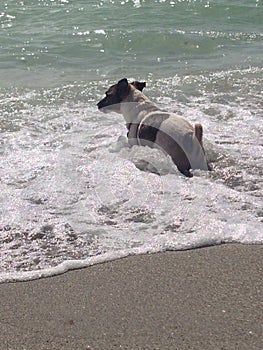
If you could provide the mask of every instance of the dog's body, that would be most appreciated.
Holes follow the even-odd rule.
[[[111,87],[106,93],[106,97],[98,103],[98,108],[106,112],[109,110],[121,113],[124,117],[128,131],[128,140],[130,145],[140,145],[160,148],[162,150],[171,157],[180,172],[187,176],[191,176],[190,169],[195,169],[208,170],[208,166],[202,144],[202,125],[196,124],[194,128],[187,120],[175,114],[161,110],[142,93],[145,83],[135,82],[129,84],[127,79],[123,79]]]

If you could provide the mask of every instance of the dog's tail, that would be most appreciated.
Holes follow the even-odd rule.
[[[200,144],[200,145],[202,149],[204,154],[205,154],[205,151],[203,145],[203,128],[201,124],[197,123],[198,124],[195,124],[194,128],[194,132],[195,136]],[[210,172],[212,169],[212,167],[207,162],[207,167]]]
[[[195,124],[194,128],[194,132],[195,136],[199,142],[202,147],[203,147],[203,128],[201,124],[197,123],[198,124]]]

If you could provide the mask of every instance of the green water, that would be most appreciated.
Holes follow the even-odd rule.
[[[112,1],[50,0],[18,1],[10,0],[0,6],[0,63],[1,75],[0,86],[55,86],[74,81],[97,81],[103,79],[112,80],[124,76],[140,79],[166,78],[180,74],[198,73],[204,71],[214,71],[247,68],[251,66],[262,66],[262,36],[263,6],[261,1],[161,1]]]

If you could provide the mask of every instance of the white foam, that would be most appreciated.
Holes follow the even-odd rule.
[[[261,126],[256,123],[258,108],[255,100],[250,101],[250,113],[245,113],[247,106],[241,107],[232,102],[226,108],[217,98],[208,94],[201,100],[193,100],[188,104],[176,104],[176,109],[192,122],[202,122],[206,138],[205,147],[208,158],[213,164],[214,172],[194,171],[194,178],[186,178],[178,172],[171,160],[159,151],[143,147],[128,148],[124,123],[122,116],[98,114],[96,110],[78,102],[69,107],[66,103],[57,107],[33,108],[30,99],[35,100],[36,96],[21,96],[28,103],[22,107],[26,123],[17,129],[8,130],[9,125],[5,123],[4,141],[1,145],[0,186],[1,215],[0,220],[0,282],[28,280],[60,274],[72,269],[80,268],[134,254],[151,253],[168,250],[194,249],[198,247],[228,243],[263,244],[262,213],[262,193],[260,147]],[[40,99],[49,101],[52,95],[60,95],[62,91],[47,91]],[[163,100],[163,108],[173,109],[171,98]],[[73,93],[74,86],[66,86],[68,93]],[[241,134],[237,131],[245,128],[247,133]],[[172,97],[173,85],[168,95]]]

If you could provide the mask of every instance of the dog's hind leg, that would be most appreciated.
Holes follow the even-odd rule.
[[[178,168],[179,171],[185,176],[190,178],[194,176],[193,175],[190,171],[191,170],[185,169],[186,170],[182,170]]]

